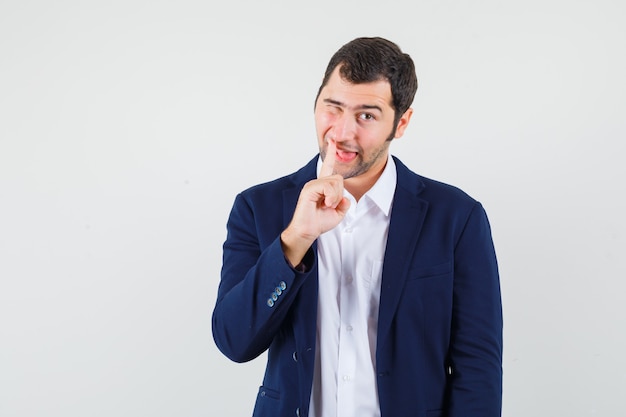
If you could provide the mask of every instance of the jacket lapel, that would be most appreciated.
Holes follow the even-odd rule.
[[[428,207],[428,202],[417,197],[424,185],[417,175],[412,172],[398,160],[394,158],[397,169],[397,182],[392,209],[388,237],[384,259],[380,300],[377,342],[378,350],[385,343],[407,277],[409,265],[408,260],[412,259]]]
[[[318,271],[316,262],[313,269],[300,289],[297,302],[298,308],[294,309],[292,329],[295,338],[296,350],[292,359],[299,361],[298,374],[300,390],[299,395],[299,401],[303,404],[308,403],[310,396],[313,378],[315,357],[318,290]],[[287,227],[292,218],[301,190],[305,183],[316,178],[316,166],[318,157],[316,157],[303,168],[291,176],[293,186],[283,191],[283,230]],[[315,242],[312,249],[317,253]]]

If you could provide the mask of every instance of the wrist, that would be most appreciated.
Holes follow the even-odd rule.
[[[308,239],[300,237],[287,227],[281,234],[280,238],[283,251],[285,257],[292,267],[296,267],[300,265],[309,248],[310,248],[313,242]]]

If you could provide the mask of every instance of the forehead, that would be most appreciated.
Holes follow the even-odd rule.
[[[337,67],[335,68],[328,81],[320,93],[320,100],[329,99],[340,102],[349,107],[353,107],[365,105],[376,105],[385,108],[391,109],[392,101],[391,86],[387,80],[379,80],[374,82],[354,84],[342,78]]]

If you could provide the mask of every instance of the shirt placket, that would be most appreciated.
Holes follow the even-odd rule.
[[[337,387],[337,416],[349,416],[354,408],[354,380],[356,372],[356,341],[354,335],[354,327],[358,322],[356,315],[358,314],[358,301],[355,277],[355,239],[353,226],[355,222],[354,216],[347,216],[341,232],[342,261],[341,266],[340,315],[340,327],[338,360]]]

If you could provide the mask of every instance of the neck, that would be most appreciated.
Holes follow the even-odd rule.
[[[355,199],[358,202],[363,195],[369,191],[380,177],[386,166],[386,163],[377,169],[372,169],[356,177],[349,178],[344,181],[344,187]]]

